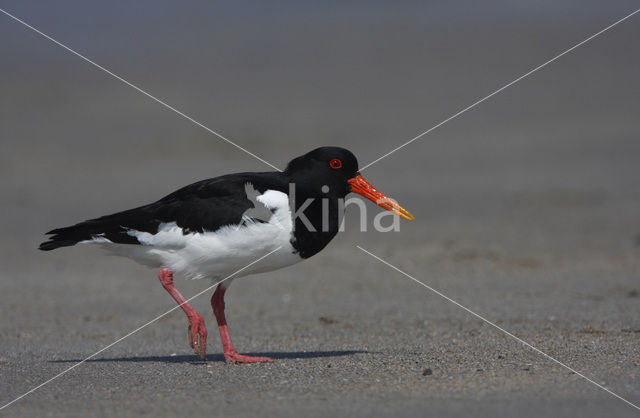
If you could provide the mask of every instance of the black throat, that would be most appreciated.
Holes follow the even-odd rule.
[[[292,213],[294,230],[293,232],[292,245],[302,258],[308,258],[314,255],[320,251],[336,236],[342,216],[341,212],[341,206],[337,197],[315,197],[296,194],[294,203],[295,211],[292,207]]]

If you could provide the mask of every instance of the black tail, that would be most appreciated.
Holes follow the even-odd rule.
[[[80,223],[73,226],[55,229],[45,234],[50,235],[49,240],[40,244],[39,249],[45,251],[49,251],[61,247],[72,246],[81,241],[89,240],[98,233],[90,225],[91,221]]]
[[[39,250],[48,251],[56,249],[61,247],[72,246],[78,243],[81,240],[71,240],[59,239],[54,237],[50,237],[49,241],[44,242],[39,245]]]
[[[131,215],[135,214],[135,210],[131,210],[112,215],[108,215],[103,217],[82,222],[72,226],[55,229],[46,233],[46,235],[50,235],[49,240],[40,244],[39,249],[44,251],[48,251],[63,247],[72,246],[82,241],[90,240],[96,237],[103,237],[115,243],[130,244],[139,244],[138,240],[126,232],[131,226],[135,229],[142,230],[142,226],[135,225],[131,225]]]

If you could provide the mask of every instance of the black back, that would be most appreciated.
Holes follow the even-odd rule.
[[[255,205],[245,195],[245,183],[250,182],[261,194],[268,189],[286,191],[287,183],[281,173],[269,172],[267,173],[242,173],[222,176],[197,182],[182,188],[153,203],[136,208],[79,223],[75,225],[48,231],[49,241],[42,243],[39,248],[46,251],[65,246],[70,246],[97,236],[102,236],[115,243],[128,244],[140,244],[135,237],[126,232],[130,229],[155,234],[160,224],[174,222],[187,234],[194,232],[215,231],[224,225],[240,224],[243,213]]]

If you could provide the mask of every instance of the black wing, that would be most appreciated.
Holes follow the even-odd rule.
[[[129,229],[156,234],[160,224],[174,222],[183,229],[183,233],[214,231],[225,225],[240,224],[245,211],[254,207],[254,203],[246,196],[245,185],[250,182],[255,189],[262,193],[268,189],[286,191],[286,182],[280,173],[243,173],[218,177],[191,184],[151,204],[90,220],[71,226],[52,230],[47,233],[49,240],[40,244],[39,249],[47,251],[66,246],[72,246],[79,242],[97,237],[103,237],[115,243],[128,244],[140,244],[136,238],[128,233]]]

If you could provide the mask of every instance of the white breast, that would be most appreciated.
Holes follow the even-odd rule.
[[[113,253],[131,258],[150,267],[168,267],[175,273],[188,278],[197,279],[203,278],[222,279],[269,253],[275,251],[271,255],[247,268],[233,277],[239,277],[254,273],[270,271],[294,264],[302,260],[291,244],[292,234],[292,218],[287,194],[277,191],[269,190],[255,198],[273,213],[267,222],[253,222],[249,220],[238,226],[234,225],[225,226],[214,232],[190,233],[185,235],[175,222],[160,225],[158,232],[154,234],[133,230],[128,231],[144,245],[125,245],[113,243],[103,238],[97,238],[89,242],[99,243]]]

